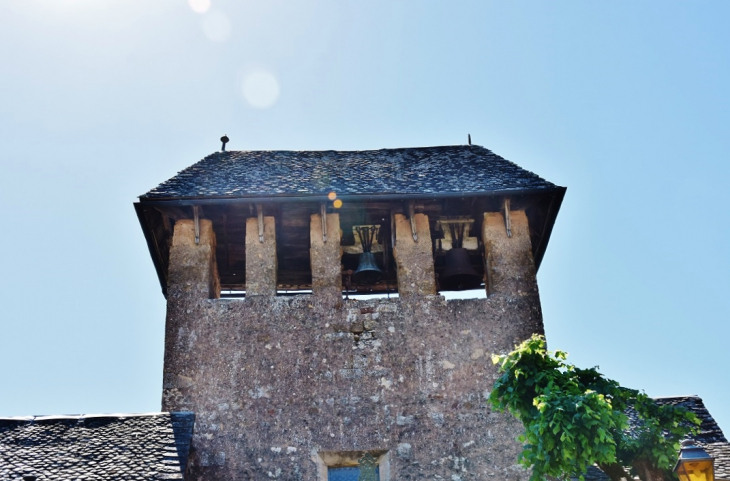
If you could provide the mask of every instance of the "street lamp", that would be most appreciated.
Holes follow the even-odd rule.
[[[703,449],[690,440],[686,440],[682,442],[682,447],[679,454],[679,458],[674,470],[681,481],[714,481],[714,459]]]

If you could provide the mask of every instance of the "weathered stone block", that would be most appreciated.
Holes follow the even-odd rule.
[[[508,237],[503,213],[484,213],[483,232],[483,240],[490,270],[488,290],[490,294],[495,293],[513,295],[537,294],[536,269],[532,249],[528,220],[524,211],[512,211],[510,215],[512,236]]]
[[[206,219],[199,219],[199,242],[195,243],[195,225],[193,220],[183,219],[177,221],[174,226],[173,241],[170,250],[170,260],[168,272],[168,296],[176,297],[183,296],[187,298],[219,298],[220,288],[215,255],[216,240],[211,221]]]
[[[313,214],[310,219],[310,258],[312,273],[312,287],[313,295],[317,298],[326,301],[330,304],[338,303],[342,297],[342,283],[341,264],[342,250],[340,242],[341,234],[338,214],[326,214],[327,230],[327,240],[325,241],[323,236],[322,219],[321,214]]]
[[[410,220],[401,214],[395,214],[395,223],[396,243],[393,252],[397,266],[399,296],[406,298],[412,296],[436,294],[436,289],[432,245],[428,217],[423,214],[415,214],[414,219],[418,241],[413,239]]]
[[[246,296],[276,296],[277,288],[277,260],[276,251],[275,218],[267,216],[263,218],[263,243],[259,239],[258,218],[248,218],[246,224]]]

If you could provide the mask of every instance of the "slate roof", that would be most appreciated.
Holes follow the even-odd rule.
[[[451,146],[387,149],[363,151],[229,151],[213,153],[142,196],[140,200],[153,200],[191,198],[216,198],[258,196],[296,196],[325,195],[334,190],[339,196],[379,194],[393,195],[404,194],[465,194],[528,190],[552,190],[558,187],[481,146],[458,145]]]
[[[730,480],[730,446],[721,429],[709,412],[705,406],[701,398],[697,396],[681,396],[679,397],[667,397],[654,399],[661,404],[670,404],[683,406],[694,412],[701,421],[698,434],[693,437],[697,444],[707,451],[709,454],[715,458],[715,477],[719,480]]]
[[[662,404],[681,405],[694,412],[701,422],[698,434],[691,436],[693,440],[715,458],[715,476],[717,480],[730,480],[730,446],[721,429],[709,412],[699,396],[674,396],[655,398],[655,402]],[[585,476],[586,481],[606,481],[610,479],[599,469],[592,467]],[[632,413],[628,413],[631,425],[637,421],[632,418]]]
[[[18,480],[29,479],[62,481],[157,480],[183,479],[193,431],[194,413],[170,413],[115,415],[56,416],[17,418],[0,418],[0,480]]]

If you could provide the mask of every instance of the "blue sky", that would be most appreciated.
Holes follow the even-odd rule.
[[[455,1],[451,2],[352,0],[326,1],[164,0],[0,0],[0,200],[4,227],[0,240],[0,415],[157,411],[160,405],[165,304],[132,205],[136,197],[219,147],[218,137],[228,133],[231,149],[352,149],[463,144],[467,138],[568,189],[539,276],[549,346],[569,351],[573,362],[583,366],[599,365],[608,376],[653,395],[700,394],[723,428],[730,430],[728,363],[730,265],[728,205],[730,30],[726,27],[730,2]]]

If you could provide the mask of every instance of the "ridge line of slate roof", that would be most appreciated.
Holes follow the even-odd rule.
[[[350,151],[336,151],[332,150],[312,151],[270,150],[220,151],[211,154],[139,197],[141,201],[148,200],[212,198],[243,198],[251,196],[306,196],[325,195],[334,190],[339,196],[356,195],[397,195],[482,194],[512,191],[555,190],[561,188],[552,183],[483,147],[475,145],[457,145]]]

